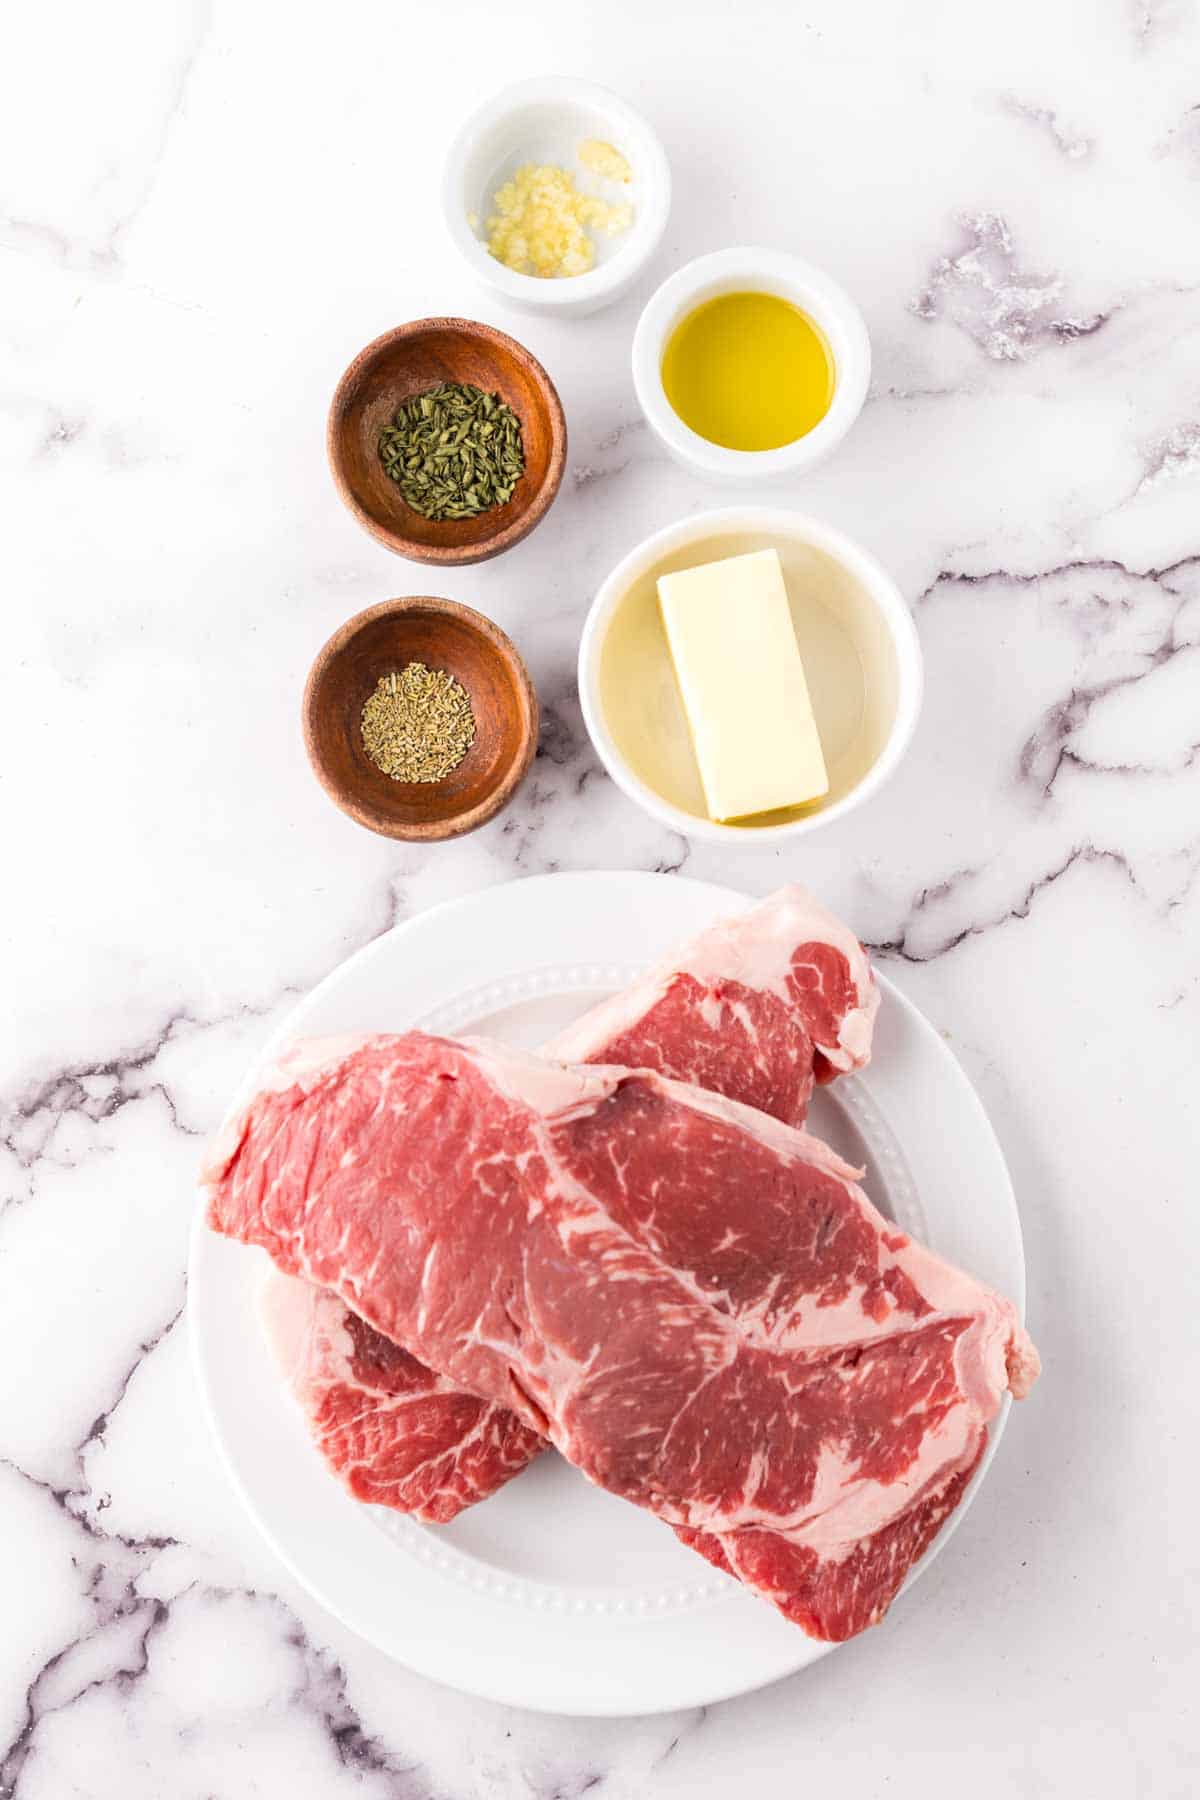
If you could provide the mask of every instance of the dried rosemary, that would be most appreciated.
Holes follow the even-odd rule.
[[[520,423],[515,413],[499,397],[468,384],[444,383],[408,400],[396,413],[393,422],[381,431],[378,449],[386,473],[397,483],[408,506],[432,521],[467,519],[509,501],[525,467]]]
[[[383,675],[362,708],[361,723],[364,746],[374,764],[396,781],[429,783],[443,779],[462,761],[475,738],[475,721],[469,698],[461,684],[445,670],[431,670],[420,662],[411,662],[398,672]]]

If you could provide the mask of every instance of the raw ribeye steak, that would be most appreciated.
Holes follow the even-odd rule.
[[[862,1067],[868,1058],[878,993],[865,952],[853,934],[799,885],[790,885],[741,915],[709,928],[620,995],[592,1009],[548,1046],[545,1054],[560,1061],[648,1067],[757,1106],[790,1123],[802,1124],[814,1082]],[[385,1343],[333,1294],[321,1295],[273,1269],[264,1286],[264,1317],[277,1358],[323,1458],[354,1496],[440,1523],[491,1494],[524,1468],[545,1444],[506,1409],[464,1394]]]
[[[284,1270],[334,1292],[384,1335],[480,1398],[506,1404],[597,1484],[652,1511],[815,1637],[841,1640],[877,1621],[964,1491],[1006,1389],[1023,1395],[1037,1374],[1037,1357],[1011,1304],[906,1238],[874,1210],[846,1167],[819,1141],[751,1109],[652,1073],[560,1068],[497,1046],[410,1034],[297,1045],[218,1146],[207,1172],[212,1227],[265,1249]]]

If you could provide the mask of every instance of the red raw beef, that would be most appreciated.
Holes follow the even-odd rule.
[[[651,1068],[756,1106],[792,1124],[802,1124],[815,1078],[822,1080],[861,1067],[868,1059],[878,994],[865,953],[854,935],[799,885],[788,886],[746,912],[708,929],[619,996],[599,1004],[546,1048],[555,1060]],[[545,1444],[502,1406],[489,1406],[405,1357],[397,1374],[387,1346],[337,1298],[273,1271],[263,1292],[268,1334],[322,1457],[354,1495],[438,1523],[493,1493],[527,1465]]]
[[[880,1619],[908,1571],[960,1498],[1006,1390],[1023,1395],[1037,1374],[1037,1358],[1011,1304],[906,1238],[875,1211],[845,1166],[819,1141],[751,1109],[652,1073],[556,1067],[508,1049],[412,1034],[297,1045],[217,1149],[207,1171],[212,1227],[265,1249],[283,1270],[334,1292],[380,1332],[479,1398],[506,1405],[594,1482],[656,1514],[812,1635],[840,1641]]]
[[[360,1501],[394,1507],[429,1523],[444,1523],[524,1469],[546,1442],[508,1408],[468,1394],[372,1328],[335,1295],[273,1270],[263,1294],[264,1315],[273,1349],[303,1411],[316,1446],[351,1494]]]
[[[709,928],[624,993],[596,1007],[554,1040],[544,1054],[569,1064],[596,1063],[653,1069],[753,1106],[791,1124],[803,1124],[815,1079],[822,1082],[863,1067],[868,1061],[879,996],[866,954],[853,934],[799,885],[790,885],[744,913]]]

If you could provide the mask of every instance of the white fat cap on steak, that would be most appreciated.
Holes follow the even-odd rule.
[[[841,1021],[837,1043],[816,1046],[839,1072],[848,1073],[867,1065],[880,996],[865,951],[853,933],[799,884],[791,884],[742,914],[714,925],[655,965],[645,977],[620,994],[599,1004],[553,1039],[545,1053],[565,1062],[584,1062],[600,1048],[636,1024],[667,990],[673,977],[688,973],[701,982],[736,981],[749,988],[773,992],[785,1003],[792,1004],[787,982],[796,948],[807,941],[829,944],[844,955],[855,986],[857,1003]]]

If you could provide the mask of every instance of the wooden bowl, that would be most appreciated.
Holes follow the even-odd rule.
[[[354,359],[337,386],[328,421],[327,442],[330,465],[341,498],[368,532],[388,548],[415,561],[447,565],[477,562],[494,557],[527,537],[547,512],[559,488],[565,463],[567,438],[562,407],[553,383],[537,360],[517,342],[489,326],[460,318],[429,318],[404,324],[374,340]],[[408,506],[395,483],[386,475],[378,453],[379,434],[405,400],[444,381],[468,383],[500,396],[520,419],[526,470],[509,501],[467,520],[432,522]]]
[[[523,660],[505,633],[480,613],[453,601],[425,596],[388,600],[365,610],[341,626],[320,651],[309,674],[303,700],[303,724],[306,747],[316,775],[333,801],[359,824],[387,837],[423,841],[443,840],[470,832],[494,817],[510,799],[529,768],[537,747],[538,701]],[[437,783],[404,783],[385,775],[370,759],[362,742],[361,708],[382,678],[415,660],[455,676],[469,695],[475,720],[475,738],[461,764]]]

